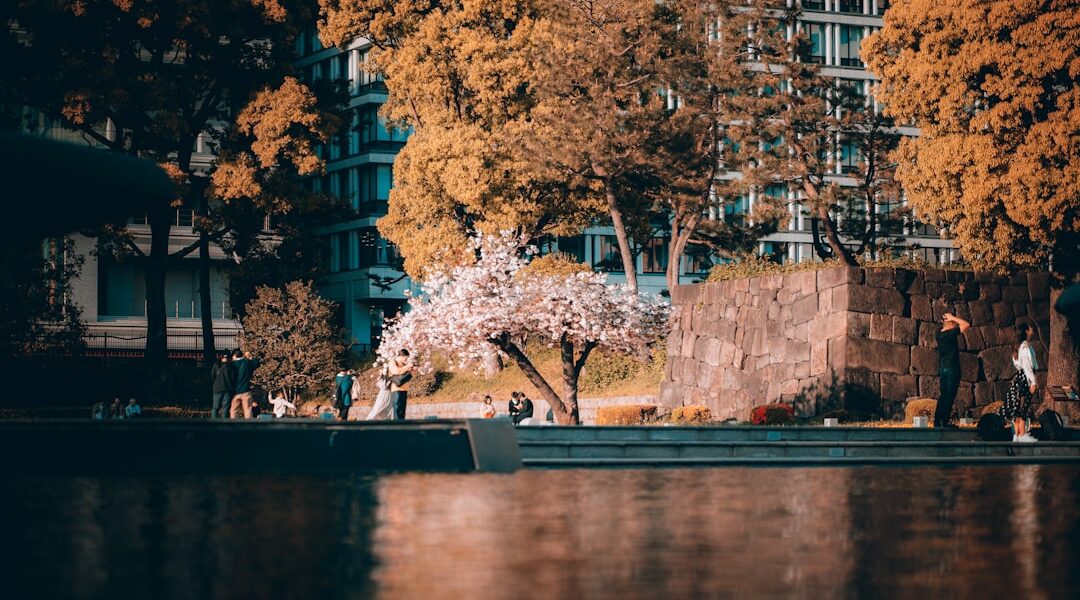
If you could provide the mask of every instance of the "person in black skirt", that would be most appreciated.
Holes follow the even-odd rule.
[[[1037,441],[1026,429],[1027,420],[1032,416],[1033,402],[1037,386],[1034,370],[1038,368],[1034,351],[1028,341],[1029,333],[1029,325],[1021,322],[1016,328],[1019,345],[1012,358],[1016,372],[1011,382],[1010,387],[1002,407],[1002,416],[1013,421],[1014,429],[1013,441],[1031,443]]]

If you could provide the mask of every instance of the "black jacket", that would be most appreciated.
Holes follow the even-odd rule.
[[[225,393],[234,394],[236,386],[236,368],[231,362],[223,363],[218,362],[213,365],[212,370],[212,392],[216,394],[221,393]]]

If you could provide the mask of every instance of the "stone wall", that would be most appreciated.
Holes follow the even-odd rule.
[[[960,411],[1004,398],[1013,370],[1010,356],[1015,344],[1014,326],[1023,320],[1038,326],[1034,342],[1040,366],[1045,367],[1049,325],[1049,279],[1046,273],[1019,274],[1007,277],[980,272],[837,267],[812,271],[680,286],[672,293],[673,323],[659,402],[668,407],[690,404],[707,404],[716,418],[748,418],[751,407],[774,402],[792,403],[801,417],[844,406],[879,411],[886,416],[901,414],[907,397],[938,397],[936,334],[940,329],[942,315],[949,311],[973,323],[960,342],[962,379],[955,408]]]

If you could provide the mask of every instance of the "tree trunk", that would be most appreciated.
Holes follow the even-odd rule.
[[[213,366],[216,352],[213,322],[213,309],[210,285],[210,263],[209,234],[206,228],[209,213],[208,208],[208,203],[203,186],[192,184],[192,190],[196,197],[197,211],[200,223],[199,232],[199,254],[198,258],[199,294],[201,313],[201,322],[203,349],[203,360],[206,366]]]
[[[669,244],[669,252],[668,263],[665,275],[667,288],[671,294],[679,283],[681,259],[689,242],[701,219],[700,211],[687,218],[684,225],[680,215],[675,215],[672,220],[671,229],[672,234]]]
[[[606,198],[622,261],[627,284],[631,291],[636,294],[638,290],[638,286],[636,270],[636,258],[631,248],[622,213],[618,203],[611,179],[605,177],[603,181]],[[604,173],[601,168],[597,173]],[[594,170],[599,169],[594,166]]]
[[[548,403],[552,410],[557,423],[564,425],[573,425],[580,424],[576,410],[572,413],[559,396],[543,377],[523,352],[514,344],[507,339],[503,339],[492,342],[513,359],[525,375],[541,395]]]
[[[1058,312],[1054,307],[1063,290],[1055,285],[1051,290],[1050,333],[1046,394],[1051,386],[1072,386],[1074,390],[1080,390],[1080,317],[1074,316],[1070,318]],[[1071,424],[1080,422],[1080,402],[1054,402],[1047,400],[1045,405],[1060,413],[1069,416]]]
[[[848,266],[858,266],[858,263],[842,243],[837,232],[835,224],[828,214],[827,206],[820,204],[816,209],[818,219],[825,228],[825,237],[834,255],[844,261]]]
[[[574,345],[564,339],[560,344],[560,348],[564,389],[563,400],[568,409],[571,423],[576,424],[580,423],[580,416],[577,398],[577,383],[579,370],[575,369]]]
[[[149,214],[151,233],[150,251],[147,256],[144,273],[146,292],[146,314],[147,324],[145,358],[147,381],[147,392],[151,401],[160,404],[168,403],[170,388],[167,349],[167,308],[165,304],[165,286],[169,260],[169,239],[173,210],[169,205],[154,207]]]

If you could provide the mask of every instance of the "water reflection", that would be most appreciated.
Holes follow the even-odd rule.
[[[312,476],[229,476],[177,478],[20,478],[0,490],[0,512],[6,589],[22,592],[16,596],[202,598],[301,597],[364,598],[565,598],[712,597],[877,598],[1005,596],[1028,598],[1080,597],[1080,513],[1080,468],[1065,466],[923,468],[526,471],[511,475],[404,474],[379,478]]]

